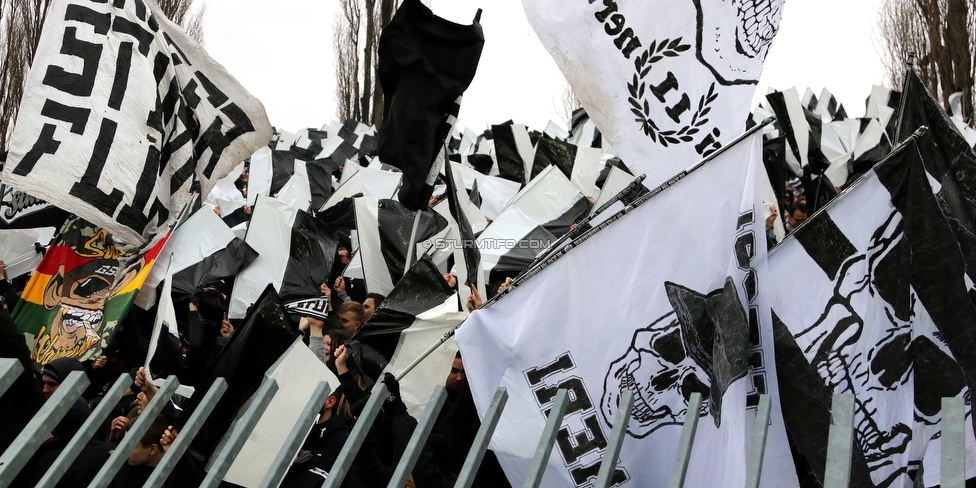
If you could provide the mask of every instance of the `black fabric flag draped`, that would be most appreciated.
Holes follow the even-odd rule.
[[[250,310],[244,321],[236,330],[209,368],[209,379],[197,387],[197,391],[190,399],[182,418],[188,419],[216,378],[226,378],[228,388],[193,442],[194,450],[204,456],[209,456],[230,427],[240,409],[259,387],[267,371],[291,345],[299,334],[286,316],[285,309],[273,287],[269,285]]]
[[[176,301],[190,295],[201,286],[210,285],[234,276],[252,263],[259,254],[240,238],[235,238],[225,248],[205,257],[202,261],[178,272],[173,275],[173,295]]]
[[[418,315],[444,303],[455,291],[445,282],[441,273],[429,258],[425,257],[416,262],[406,273],[363,328],[356,334],[355,338],[379,352],[387,361],[391,361],[399,342],[400,333],[411,326]]]
[[[510,123],[499,125],[493,125],[491,129],[499,173],[500,177],[525,185],[535,174],[526,175],[526,162],[519,148],[519,139],[527,142],[528,136],[524,126],[515,126]]]
[[[425,209],[433,189],[431,170],[447,136],[443,128],[447,112],[474,78],[484,43],[482,28],[477,20],[470,26],[459,25],[436,16],[418,0],[405,0],[391,21],[383,30],[380,40],[378,74],[386,100],[383,125],[378,134],[377,152],[382,162],[400,168],[404,174],[398,198],[410,210]]]
[[[976,195],[976,156],[937,100],[930,93],[913,70],[908,71],[902,101],[904,110],[898,129],[899,136],[903,141],[924,125],[928,128],[928,137],[923,139],[920,149],[925,157],[926,170],[941,186],[936,196],[945,213],[953,216],[949,223],[965,254],[967,274],[972,278],[976,278]]]
[[[533,178],[539,174],[544,168],[550,165],[554,165],[568,178],[572,179],[572,175],[577,151],[577,145],[544,136],[537,143],[534,157],[531,177]]]
[[[460,239],[464,261],[463,265],[466,271],[466,279],[464,286],[478,285],[478,274],[481,264],[481,254],[478,248],[470,221],[465,211],[465,199],[460,192],[465,192],[463,185],[457,184],[451,162],[447,160],[444,172],[447,198],[451,215],[455,221]]]
[[[292,231],[288,260],[280,290],[281,299],[287,303],[296,300],[320,296],[319,287],[322,283],[328,283],[336,251],[338,239],[334,231],[306,212],[298,211]]]

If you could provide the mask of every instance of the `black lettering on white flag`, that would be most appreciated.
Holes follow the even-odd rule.
[[[5,184],[72,211],[129,242],[144,242],[166,227],[196,191],[204,198],[215,182],[271,138],[271,128],[262,105],[151,2],[140,0],[90,1],[68,0],[50,5],[28,82],[2,177]]]
[[[767,53],[779,27],[784,0],[531,0],[522,2],[529,21],[544,46],[552,54],[589,115],[621,158],[646,176],[645,184],[653,188],[715,151],[744,132],[745,118]]]

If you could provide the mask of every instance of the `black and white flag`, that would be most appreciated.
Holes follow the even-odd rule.
[[[338,240],[334,231],[321,221],[276,199],[262,196],[257,201],[245,239],[246,243],[259,253],[257,259],[235,278],[228,311],[228,318],[241,318],[269,284],[286,304],[291,304],[297,300],[320,297],[319,286],[328,282]]]
[[[355,199],[355,213],[357,233],[360,247],[357,253],[361,260],[368,292],[388,295],[403,276],[415,212],[409,210],[398,201],[390,199],[377,199],[369,197],[360,197]],[[415,243],[420,243],[445,230],[449,224],[443,217],[429,210],[421,213]],[[416,255],[410,260],[415,263]]]
[[[639,174],[647,174],[644,184],[653,189],[741,134],[767,52],[779,28],[784,0],[754,0],[734,2],[719,0],[640,1],[632,0],[602,1],[522,0],[525,12],[539,39],[553,57],[589,115],[616,153]]]
[[[430,397],[430,393],[436,385],[442,385],[450,370],[458,347],[453,339],[432,351],[427,351],[430,345],[437,342],[469,314],[465,311],[458,311],[458,295],[447,285],[441,274],[428,259],[422,258],[415,263],[355,337],[381,354],[389,362],[386,371],[398,375],[425,353],[429,355],[400,380],[401,396],[412,416],[421,414]]]
[[[940,483],[941,398],[948,397],[966,398],[967,478],[976,475],[970,397],[976,374],[976,353],[971,346],[976,339],[976,307],[970,297],[973,286],[966,274],[965,257],[933,192],[921,150],[925,142],[912,142],[879,164],[845,194],[800,227],[770,255],[768,292],[776,341],[776,359],[784,417],[798,449],[810,463],[816,476],[823,481],[832,393],[854,394],[855,400],[851,486],[933,486]]]
[[[489,296],[507,278],[514,278],[542,252],[550,247],[558,237],[568,232],[570,225],[589,214],[591,204],[557,167],[549,166],[516,195],[506,209],[492,221],[477,238],[483,271],[487,275]]]
[[[757,132],[582,243],[487,309],[475,310],[456,335],[476,405],[483,414],[498,386],[506,387],[510,398],[493,437],[493,449],[513,486],[521,485],[530,466],[538,439],[558,388],[569,388],[572,401],[561,425],[541,486],[553,487],[593,486],[623,389],[636,391],[634,407],[612,482],[613,486],[666,487],[686,415],[700,415],[685,486],[744,486],[750,430],[759,393],[775,394],[771,330],[758,328],[765,286],[760,270],[766,255],[758,170],[761,163],[761,135]],[[765,487],[797,486],[781,419],[774,410],[762,478]],[[688,397],[697,390],[704,398],[701,411],[688,412]],[[682,232],[675,232],[674,222],[682,222]],[[716,198],[699,199],[703,192]]]
[[[482,225],[478,229],[484,229],[483,222],[483,216],[477,207],[472,208],[468,195],[463,186],[458,183],[461,179],[459,173],[455,171],[456,165],[447,160],[445,164],[446,199],[449,207],[450,225],[452,231],[449,235],[455,261],[455,269],[462,301],[466,302],[470,291],[470,286],[475,286],[480,297],[486,297],[484,274],[481,264],[481,254],[475,239],[475,230],[471,222],[476,218],[482,218]]]
[[[91,0],[64,0],[51,3],[46,13],[46,20],[28,78],[2,178],[4,183],[62,208],[67,208],[127,242],[140,243],[167,229],[196,192],[205,199],[214,183],[271,138],[271,128],[262,105],[180,28],[168,20],[155,3],[142,0],[119,0],[111,3]]]

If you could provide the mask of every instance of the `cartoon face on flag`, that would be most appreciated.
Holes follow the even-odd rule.
[[[593,121],[618,155],[639,174],[647,174],[646,185],[653,188],[722,147],[742,132],[756,85],[772,41],[779,29],[784,0],[710,0],[650,1],[618,0],[592,1],[522,0],[527,17],[543,45],[553,57]]]
[[[721,84],[756,84],[767,53],[778,30],[784,1],[780,0],[694,0],[698,15],[697,54],[700,61],[709,68]],[[730,21],[733,15],[735,20]]]
[[[66,224],[56,242],[47,252],[28,283],[12,315],[15,321],[24,331],[35,335],[33,354],[35,361],[43,364],[61,357],[87,358],[96,355],[114,332],[116,326],[126,313],[162,244],[158,243],[149,252],[140,254],[136,247],[120,244],[107,231],[74,219]]]

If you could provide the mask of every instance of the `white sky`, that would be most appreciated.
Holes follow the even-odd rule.
[[[207,51],[264,104],[273,125],[288,130],[322,126],[335,120],[332,32],[338,0],[206,0],[205,45]],[[864,115],[864,102],[874,84],[887,84],[875,40],[877,10],[883,0],[787,0],[780,31],[767,58],[754,103],[760,101],[769,87],[782,90],[795,86],[802,94],[808,86],[818,95],[825,86],[844,104],[850,117]],[[489,125],[511,119],[541,131],[551,119],[563,126],[559,108],[565,82],[554,62],[541,45],[524,16],[520,0],[430,0],[429,5],[436,14],[460,23],[470,23],[478,7],[484,9],[481,21],[487,39],[477,74],[464,97],[457,128],[467,127],[479,132]]]

